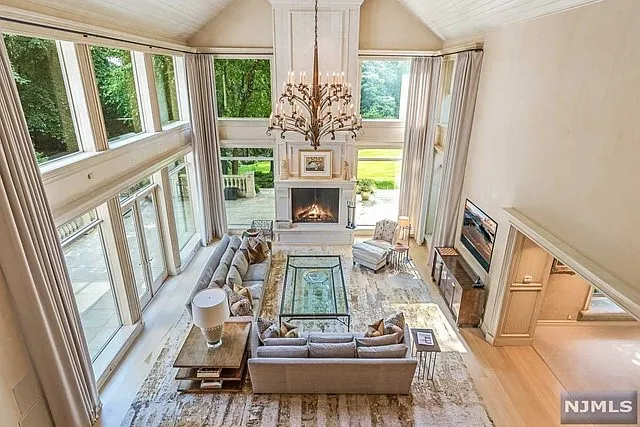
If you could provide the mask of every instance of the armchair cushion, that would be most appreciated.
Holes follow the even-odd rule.
[[[394,243],[395,236],[397,227],[398,226],[397,222],[388,219],[384,219],[386,220],[379,221],[376,225],[374,232],[373,240],[382,240],[392,244]]]

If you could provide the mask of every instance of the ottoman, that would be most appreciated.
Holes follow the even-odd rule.
[[[388,251],[378,246],[365,242],[357,242],[352,247],[353,264],[359,264],[372,270],[376,273],[386,265]]]

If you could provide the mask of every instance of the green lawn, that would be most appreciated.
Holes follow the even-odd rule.
[[[242,174],[248,171],[260,172],[267,173],[270,171],[270,161],[261,161],[251,164],[239,164],[239,173]]]
[[[370,158],[395,158],[399,160],[362,160],[358,162],[358,179],[371,179],[376,183],[376,187],[380,189],[395,189],[399,188],[399,183],[402,163],[400,159],[402,158],[402,149],[362,149],[358,151],[359,159]]]

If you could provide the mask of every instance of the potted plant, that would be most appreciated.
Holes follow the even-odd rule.
[[[371,179],[362,179],[357,181],[356,191],[360,194],[362,201],[366,201],[370,200],[371,193],[373,194],[375,187],[374,181]]]

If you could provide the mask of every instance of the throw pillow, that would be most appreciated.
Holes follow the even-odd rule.
[[[232,236],[230,240],[229,247],[235,252],[238,250],[242,242],[242,240],[239,236],[235,235],[233,236]]]
[[[233,249],[229,247],[228,247],[222,257],[220,262],[224,264],[228,267],[230,267],[235,253]]]
[[[233,290],[236,294],[240,296],[248,299],[251,300],[253,299],[253,296],[249,288],[243,287],[244,286],[235,285],[233,289]]]
[[[352,334],[332,334],[314,333],[310,333],[308,337],[309,342],[318,343],[347,343],[352,342],[354,338]]]
[[[248,258],[250,264],[258,264],[264,261],[267,257],[267,253],[265,253],[260,243],[257,242],[252,245],[248,246],[246,251]]]
[[[277,346],[261,346],[257,348],[257,356],[265,358],[308,358],[308,349],[306,346],[290,345],[279,345]]]
[[[357,352],[358,358],[366,358],[371,359],[375,358],[377,359],[381,358],[385,359],[390,358],[402,358],[406,356],[407,351],[408,347],[404,344],[395,344],[391,345],[376,346],[366,347],[358,347]]]
[[[308,344],[310,358],[356,358],[356,346],[354,341],[347,343],[314,343],[312,342]]]
[[[228,268],[226,264],[220,263],[216,269],[214,273],[208,286],[210,288],[214,286],[221,288],[225,285],[228,272]]]
[[[240,273],[236,267],[232,265],[229,269],[226,280],[226,284],[232,289],[236,286],[241,286],[242,284],[242,277]]]
[[[385,331],[384,323],[383,319],[381,319],[367,326],[367,331],[366,329],[365,337],[375,337],[383,335]]]
[[[229,306],[230,311],[233,316],[243,316],[252,315],[252,304],[251,299],[239,294],[235,292],[227,285],[222,288],[227,294],[228,298]]]
[[[267,319],[261,317],[256,318],[256,326],[260,340],[260,341],[264,343],[264,340],[268,338],[276,338],[280,336],[280,329],[277,324]]]
[[[388,334],[399,333],[399,343],[402,339],[404,334],[405,322],[404,312],[400,312],[384,321],[384,334]]]
[[[248,261],[243,251],[238,250],[233,257],[231,265],[237,269],[241,277],[245,276],[247,272],[249,265]]]
[[[280,332],[280,336],[286,338],[299,338],[298,327],[285,321],[282,321],[281,324]]]
[[[290,346],[292,345],[307,346],[307,338],[265,338],[263,344],[266,346],[273,346],[286,345]]]
[[[355,340],[358,347],[363,346],[369,347],[372,346],[383,346],[388,345],[397,344],[399,336],[398,334],[389,334],[387,335],[383,335],[374,337],[370,337],[356,338]]]

